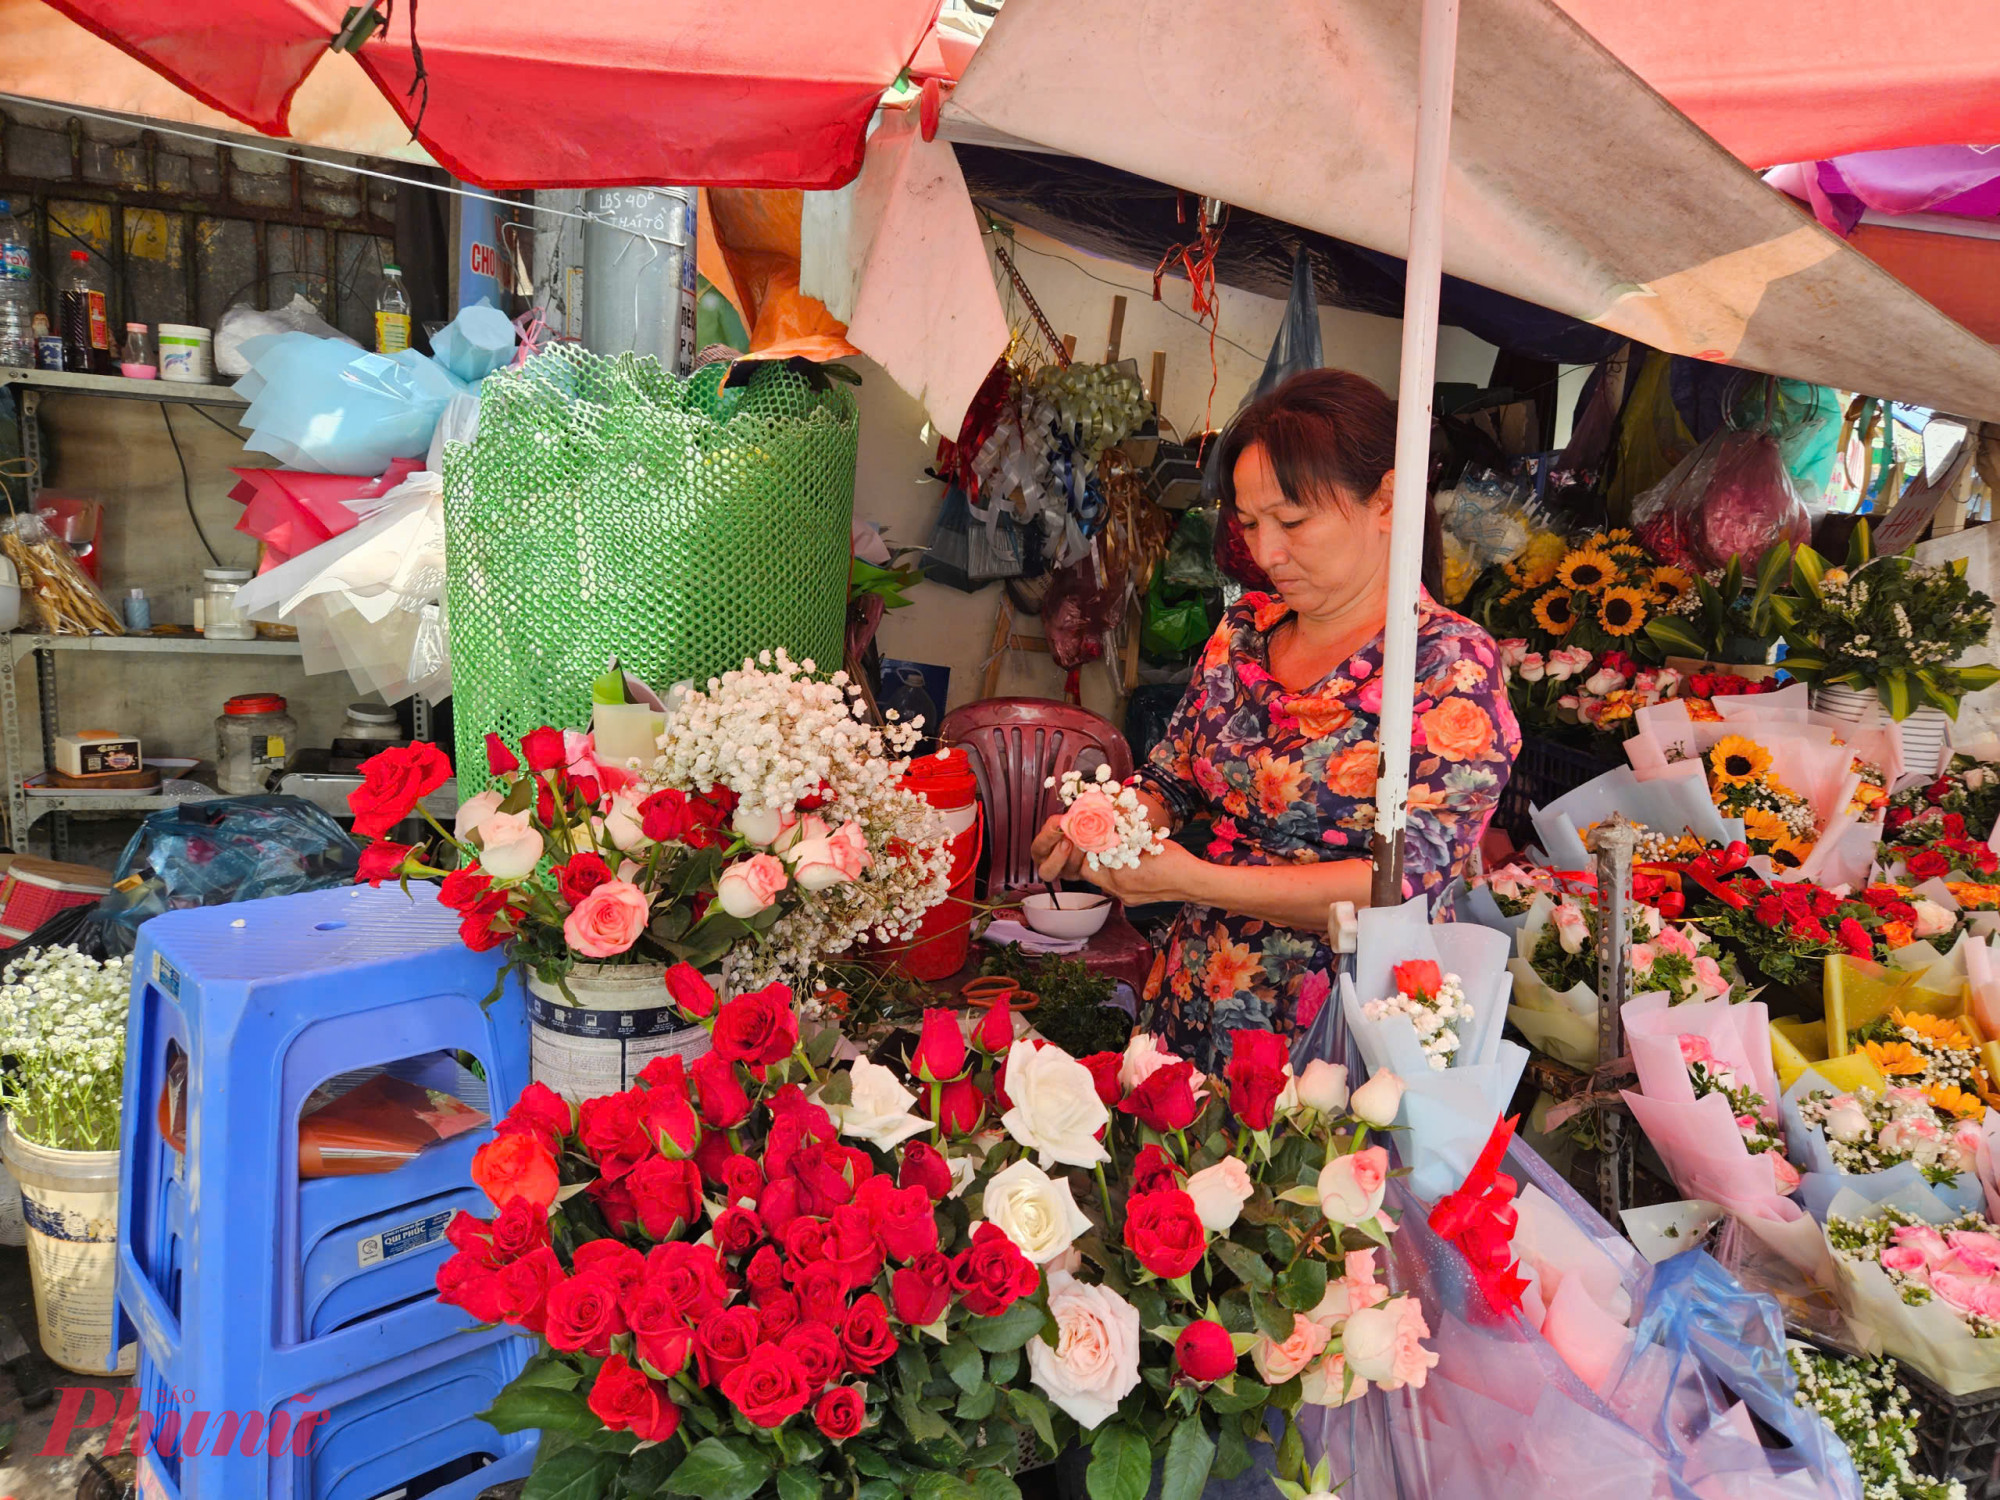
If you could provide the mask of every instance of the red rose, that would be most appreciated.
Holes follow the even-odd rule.
[[[597,810],[602,797],[602,788],[597,778],[586,775],[580,775],[573,777],[563,777],[564,790],[573,798],[578,810],[587,812]]]
[[[353,832],[358,836],[377,840],[410,815],[418,801],[443,785],[452,773],[448,760],[433,743],[418,741],[384,750],[362,762],[358,768],[364,783],[349,795],[349,806],[354,815]]]
[[[1962,814],[1949,812],[1942,815],[1942,826],[1946,835],[1953,838],[1963,838],[1966,833],[1965,820]]]
[[[683,1369],[692,1353],[693,1333],[676,1309],[670,1289],[660,1281],[648,1279],[626,1296],[623,1307],[629,1328],[635,1337],[639,1356],[659,1378],[671,1378]]]
[[[974,1230],[969,1247],[953,1261],[952,1286],[966,1308],[977,1317],[993,1317],[1005,1312],[1019,1297],[1033,1293],[1041,1282],[1038,1270],[996,1225],[982,1220]]]
[[[536,781],[535,786],[535,819],[544,826],[552,826],[557,822],[555,796],[546,781]]]
[[[889,1256],[904,1263],[920,1254],[939,1249],[937,1223],[929,1194],[921,1186],[896,1187],[886,1175],[875,1175],[863,1182],[856,1194],[855,1206],[865,1212],[876,1240]]]
[[[690,1070],[698,1110],[703,1123],[713,1130],[725,1131],[733,1129],[747,1119],[751,1111],[751,1101],[743,1087],[734,1064],[712,1050],[695,1060]]]
[[[1913,809],[1906,806],[1891,807],[1885,816],[1885,828],[1890,831],[1896,831],[1911,822],[1915,815]]]
[[[737,1304],[701,1321],[696,1328],[695,1352],[702,1385],[717,1385],[734,1369],[747,1360],[761,1339],[761,1326],[757,1312],[751,1307]]]
[[[1429,960],[1411,960],[1394,965],[1392,971],[1393,977],[1398,993],[1412,998],[1435,997],[1442,985],[1443,977],[1438,964]]]
[[[1909,875],[1917,880],[1942,877],[1949,873],[1951,866],[1947,855],[1935,849],[1924,849],[1908,855],[1905,861],[1905,867]]]
[[[643,1230],[652,1240],[670,1240],[699,1219],[703,1211],[701,1175],[692,1162],[655,1156],[638,1165],[625,1179]]]
[[[912,1077],[927,1083],[947,1083],[964,1076],[968,1070],[968,1050],[959,1026],[958,1012],[947,1009],[930,1009],[925,1011],[920,1039],[909,1065]]]
[[[757,1250],[743,1270],[744,1282],[754,1297],[760,1298],[782,1287],[786,1277],[785,1265],[774,1246],[767,1244]]]
[[[671,1080],[648,1092],[642,1118],[648,1140],[663,1155],[673,1159],[692,1158],[702,1138],[702,1127],[687,1096],[685,1081],[680,1074],[681,1059],[676,1056],[669,1060],[673,1065]]]
[[[617,1288],[622,1299],[643,1280],[646,1272],[645,1257],[637,1250],[618,1239],[603,1238],[587,1242],[577,1247],[571,1257],[573,1273],[579,1276],[596,1274],[608,1277]]]
[[[1202,1260],[1207,1234],[1191,1197],[1184,1191],[1170,1189],[1135,1195],[1128,1201],[1124,1241],[1148,1271],[1166,1280],[1188,1274]]]
[[[670,998],[686,1015],[698,1020],[705,1020],[714,1013],[718,998],[714,988],[693,965],[682,960],[667,971],[665,982]]]
[[[569,861],[555,870],[562,898],[573,907],[581,904],[592,891],[613,878],[612,872],[601,855],[587,851],[573,855]]]
[[[917,1257],[910,1265],[899,1268],[891,1275],[891,1294],[896,1316],[903,1323],[919,1327],[929,1326],[943,1317],[949,1305],[952,1282],[952,1263],[942,1253],[932,1252]]]
[[[829,1220],[806,1216],[792,1218],[782,1234],[783,1258],[796,1272],[808,1265],[827,1259],[826,1243],[831,1231]]]
[[[1822,918],[1833,915],[1839,905],[1839,899],[1832,892],[1822,888],[1815,887],[1810,898],[1810,908],[1814,916]]]
[[[783,1346],[797,1358],[803,1370],[809,1389],[816,1392],[840,1377],[847,1364],[840,1335],[827,1325],[819,1323],[804,1323],[794,1327],[784,1340]]]
[[[485,736],[485,749],[490,775],[497,778],[519,769],[520,762],[497,733],[489,732]]]
[[[977,1129],[986,1112],[986,1096],[968,1075],[945,1085],[934,1091],[935,1098],[925,1100],[926,1112],[949,1135],[967,1135]]]
[[[1103,1051],[1078,1059],[1091,1073],[1098,1097],[1109,1108],[1118,1108],[1124,1096],[1119,1078],[1124,1057],[1119,1052]]]
[[[748,1198],[754,1201],[764,1186],[763,1173],[753,1158],[739,1154],[733,1154],[723,1163],[719,1178],[725,1189],[731,1203]]]
[[[1231,1335],[1218,1323],[1203,1318],[1191,1323],[1182,1330],[1175,1343],[1175,1358],[1182,1372],[1190,1379],[1205,1384],[1221,1379],[1233,1372],[1238,1361]]]
[[[548,1146],[535,1136],[523,1133],[498,1135],[478,1149],[471,1164],[471,1178],[501,1210],[516,1197],[526,1198],[533,1207],[547,1209],[555,1200],[560,1184],[556,1159]]]
[[[1232,1033],[1231,1056],[1225,1071],[1230,1088],[1229,1102],[1239,1121],[1250,1130],[1268,1130],[1273,1123],[1276,1102],[1288,1082],[1289,1048],[1282,1038],[1266,1030],[1237,1030]],[[1402,971],[1413,965],[1397,965],[1399,987],[1403,982]],[[1419,961],[1435,977],[1437,965]]]
[[[901,1147],[901,1163],[898,1184],[904,1187],[920,1186],[933,1203],[941,1202],[949,1195],[952,1183],[951,1169],[944,1155],[926,1141],[910,1140]]]
[[[779,1289],[761,1295],[756,1304],[763,1342],[779,1342],[801,1321],[798,1296],[787,1290]]]
[[[661,1442],[671,1437],[679,1426],[680,1411],[645,1374],[632,1366],[623,1356],[614,1354],[601,1366],[588,1399],[589,1409],[612,1431],[629,1430],[643,1442]]]
[[[495,891],[481,898],[465,910],[460,926],[460,938],[466,947],[475,952],[489,951],[508,941],[515,933],[518,915],[510,903],[506,891]]]
[[[581,1352],[598,1359],[607,1355],[611,1339],[627,1331],[616,1285],[609,1276],[595,1274],[570,1277],[550,1287],[546,1303],[547,1322],[543,1335],[551,1347],[565,1352]]]
[[[830,1231],[825,1242],[825,1259],[840,1270],[848,1290],[858,1290],[872,1283],[884,1263],[884,1251],[866,1210],[855,1203],[835,1208]]]
[[[489,1235],[494,1266],[505,1265],[551,1242],[547,1211],[518,1195],[504,1207],[490,1226]]]
[[[763,1238],[763,1226],[754,1211],[737,1205],[728,1209],[715,1219],[712,1229],[716,1246],[726,1255],[741,1256],[749,1253]]]
[[[438,897],[440,904],[465,914],[485,898],[493,880],[475,865],[467,865],[448,872],[440,883]]]
[[[385,880],[401,878],[403,861],[412,853],[412,846],[379,839],[364,848],[361,854],[355,879],[357,883],[365,883],[377,888]]]
[[[1951,794],[1952,786],[1948,777],[1940,777],[1938,780],[1928,785],[1924,790],[1927,800],[1934,805],[1942,804]]]
[[[811,1394],[799,1359],[781,1347],[764,1343],[722,1381],[722,1393],[753,1425],[774,1429],[804,1409]]]
[[[1837,932],[1838,938],[1843,948],[1849,956],[1859,959],[1870,959],[1873,953],[1873,939],[1864,925],[1854,918],[1847,918],[1840,923]]]
[[[574,1111],[567,1101],[540,1082],[532,1082],[522,1090],[514,1105],[496,1128],[497,1134],[530,1133],[538,1135],[553,1150],[574,1128]]]
[[[460,1209],[446,1225],[445,1238],[456,1251],[472,1253],[479,1258],[479,1263],[489,1269],[496,1268],[499,1263],[498,1257],[493,1253],[492,1238],[493,1220],[482,1219]]]
[[[1004,996],[988,1008],[974,1030],[973,1042],[981,1052],[994,1057],[1003,1055],[1011,1046],[1014,1039],[1014,1028],[1011,1008]]]
[[[716,1251],[712,1246],[680,1242],[671,1242],[654,1246],[646,1256],[646,1280],[663,1288],[683,1318],[694,1324],[721,1310],[729,1295],[729,1284]]]
[[[1135,1159],[1132,1171],[1132,1190],[1135,1195],[1148,1193],[1163,1189],[1178,1189],[1187,1174],[1159,1145],[1149,1144],[1141,1148]]]
[[[696,824],[696,819],[687,793],[674,789],[663,789],[648,796],[639,806],[642,832],[647,839],[656,842],[683,841]]]
[[[791,1056],[798,1042],[798,1026],[789,988],[774,984],[754,993],[737,997],[722,1005],[716,1017],[711,1048],[726,1060],[761,1066],[777,1063]]]
[[[854,1368],[863,1372],[870,1372],[895,1355],[898,1342],[890,1326],[887,1310],[880,1297],[872,1293],[867,1293],[855,1299],[840,1327],[840,1342]]]
[[[842,1269],[822,1259],[794,1272],[793,1289],[799,1300],[800,1315],[803,1320],[837,1324],[843,1316],[849,1289]]]
[[[439,1300],[447,1305],[463,1309],[480,1324],[503,1322],[502,1289],[498,1273],[488,1265],[483,1253],[473,1250],[461,1250],[440,1265],[436,1278]]]
[[[1194,1122],[1199,1112],[1199,1106],[1192,1088],[1193,1065],[1182,1060],[1160,1066],[1132,1091],[1119,1107],[1121,1111],[1136,1116],[1146,1126],[1163,1133],[1185,1129]]]
[[[562,731],[544,725],[524,735],[521,741],[521,748],[530,771],[539,773],[566,767],[567,757]]]
[[[636,1206],[624,1179],[614,1182],[600,1178],[587,1185],[586,1191],[599,1208],[612,1232],[622,1236],[637,1232],[640,1228]]]
[[[496,1274],[501,1315],[508,1322],[518,1325],[531,1334],[542,1335],[546,1325],[546,1304],[549,1291],[564,1279],[563,1269],[553,1250],[545,1245],[501,1268]]]
[[[654,1152],[654,1144],[647,1132],[645,1117],[647,1097],[641,1090],[633,1089],[584,1100],[579,1113],[578,1138],[586,1153],[596,1162],[603,1177],[616,1181]]]
[[[836,1386],[823,1391],[813,1409],[814,1421],[824,1436],[836,1443],[859,1435],[865,1426],[865,1401],[860,1391],[852,1386]]]

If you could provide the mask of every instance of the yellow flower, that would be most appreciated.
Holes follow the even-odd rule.
[[[1629,636],[1638,630],[1646,620],[1646,596],[1638,589],[1628,586],[1621,586],[1606,590],[1600,601],[1598,615],[1600,624],[1607,633],[1615,637]]]
[[[1523,595],[1527,591],[1521,587],[1516,587],[1503,594],[1497,602],[1499,606],[1504,606],[1512,603]]]
[[[1788,836],[1789,830],[1783,819],[1764,808],[1752,806],[1744,809],[1741,815],[1747,838],[1762,843],[1773,843]]]
[[[1985,1106],[1979,1099],[1954,1085],[1924,1085],[1921,1091],[1929,1102],[1937,1109],[1951,1114],[1961,1119],[1976,1120],[1982,1119],[1985,1112]]]
[[[1542,595],[1535,603],[1533,613],[1538,624],[1550,634],[1559,637],[1568,634],[1575,625],[1577,618],[1574,602],[1570,593],[1565,588],[1555,588]]]
[[[1717,780],[1724,785],[1742,785],[1755,780],[1769,768],[1771,761],[1770,753],[1759,744],[1743,737],[1732,735],[1719,742],[1709,753],[1710,765]]]
[[[1597,591],[1609,585],[1617,576],[1616,564],[1607,552],[1592,546],[1571,553],[1563,559],[1557,571],[1560,581],[1570,588]]]
[[[1609,543],[1620,543],[1632,541],[1633,533],[1627,528],[1615,528],[1603,534],[1603,540]]]
[[[1936,1048],[1955,1050],[1971,1050],[1973,1042],[1957,1021],[1918,1012],[1907,1012],[1893,1006],[1890,1013],[1893,1022],[1900,1028],[1914,1032],[1923,1040]]]
[[[1795,869],[1801,867],[1813,849],[1813,841],[1800,839],[1788,835],[1775,840],[1768,852],[1773,864],[1783,868]]]
[[[1693,579],[1684,569],[1672,566],[1661,566],[1652,570],[1649,580],[1649,588],[1655,600],[1662,605],[1670,605],[1687,594],[1693,586]]]
[[[1907,1042],[1880,1043],[1872,1040],[1861,1043],[1861,1049],[1885,1076],[1905,1076],[1921,1074],[1927,1070],[1928,1064]]]

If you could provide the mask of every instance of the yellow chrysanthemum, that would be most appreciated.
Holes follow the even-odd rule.
[[[1788,836],[1789,830],[1784,820],[1766,809],[1754,806],[1745,809],[1741,815],[1747,838],[1762,843],[1768,844]]]
[[[1788,835],[1774,841],[1768,852],[1773,864],[1782,868],[1796,869],[1802,866],[1813,848],[1813,841],[1804,840]]]
[[[1986,1107],[1978,1098],[1953,1085],[1927,1085],[1922,1087],[1923,1094],[1934,1108],[1951,1114],[1960,1119],[1973,1120],[1983,1119]]]
[[[1653,569],[1648,580],[1648,586],[1655,601],[1662,605],[1670,605],[1687,594],[1693,588],[1693,579],[1684,569],[1672,566],[1662,566]]]
[[[1572,595],[1564,588],[1555,588],[1545,593],[1535,603],[1533,612],[1535,620],[1549,634],[1560,637],[1570,633],[1578,620]]]
[[[1598,591],[1612,584],[1617,576],[1617,565],[1607,552],[1595,547],[1587,547],[1571,553],[1563,559],[1557,571],[1557,576],[1563,584],[1572,589]]]
[[[1617,637],[1629,636],[1637,631],[1645,622],[1647,616],[1646,597],[1640,590],[1629,586],[1620,586],[1606,590],[1599,603],[1598,614],[1599,623],[1608,634]]]
[[[1709,753],[1709,763],[1718,782],[1725,785],[1747,784],[1761,776],[1771,765],[1771,756],[1764,747],[1744,737],[1732,735],[1719,742]]]
[[[1885,1076],[1906,1076],[1920,1074],[1927,1070],[1928,1064],[1907,1042],[1900,1041],[1887,1043],[1865,1040],[1861,1045],[1861,1050]]]
[[[1973,1041],[1956,1020],[1934,1016],[1920,1012],[1907,1012],[1893,1006],[1890,1013],[1894,1025],[1913,1032],[1936,1048],[1956,1050],[1972,1050]]]

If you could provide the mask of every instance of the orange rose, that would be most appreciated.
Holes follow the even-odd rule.
[[[1374,742],[1364,741],[1350,748],[1332,765],[1328,779],[1329,788],[1340,796],[1360,799],[1374,795],[1378,772],[1378,747]]]
[[[1340,732],[1353,718],[1352,710],[1342,703],[1322,696],[1300,698],[1292,704],[1292,711],[1303,731],[1310,738],[1317,739],[1330,737]]]
[[[515,1197],[523,1198],[537,1208],[546,1209],[555,1201],[560,1185],[556,1158],[538,1136],[524,1132],[498,1136],[477,1150],[471,1165],[471,1177],[499,1209],[504,1209]]]
[[[1100,792],[1087,789],[1078,796],[1060,821],[1061,831],[1078,850],[1086,854],[1103,854],[1115,848],[1119,841],[1116,810],[1110,800]]]
[[[1904,922],[1892,921],[1884,924],[1881,930],[1885,945],[1893,950],[1908,946],[1915,940],[1913,925]]]
[[[1468,698],[1449,696],[1419,718],[1429,747],[1448,760],[1463,761],[1483,758],[1493,746],[1493,730],[1491,718]]]

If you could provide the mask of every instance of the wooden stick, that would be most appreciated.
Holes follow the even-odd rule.
[[[1003,588],[1001,601],[984,676],[982,698],[996,697],[1004,655],[1008,647],[1015,619],[1014,605]]]
[[[1114,364],[1118,362],[1120,355],[1123,325],[1127,307],[1127,297],[1121,294],[1114,297],[1111,313],[1105,363]]]
[[[1151,362],[1151,379],[1148,392],[1148,397],[1156,412],[1160,409],[1161,397],[1163,392],[1166,366],[1166,355],[1164,351],[1153,351]]]
[[[1063,356],[1063,362],[1066,366],[1073,360],[1077,340],[1075,334],[1063,334],[1060,339],[1060,345]]]

